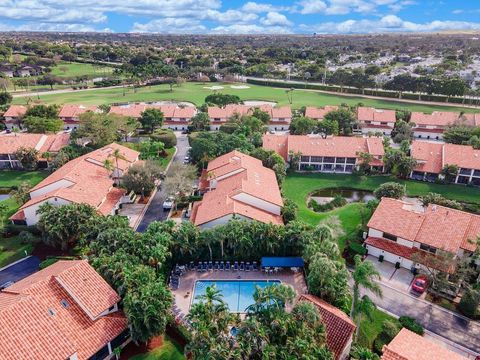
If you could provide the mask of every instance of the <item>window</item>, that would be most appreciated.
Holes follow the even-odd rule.
[[[309,156],[301,156],[301,162],[309,162],[310,158]]]
[[[467,175],[470,176],[471,174],[471,169],[461,168],[459,172],[459,173],[463,175]]]
[[[371,124],[373,122],[369,121],[365,121],[365,124]]]
[[[473,176],[477,176],[480,177],[480,170],[475,170],[473,174]]]
[[[388,123],[386,122],[381,122],[381,125],[388,125]]]
[[[324,157],[324,162],[327,163],[333,163],[335,162],[335,158],[331,157]]]
[[[431,253],[435,254],[437,250],[436,248],[425,244],[421,244],[420,247],[420,249]]]
[[[311,158],[311,162],[321,162],[323,161],[323,157],[319,156],[312,156]]]
[[[356,163],[356,159],[354,158],[347,158],[347,164],[354,164]]]
[[[387,233],[384,232],[383,235],[384,238],[390,240],[395,241],[396,243],[397,239],[397,236]]]
[[[346,158],[342,157],[338,157],[340,158],[336,158],[336,163],[343,163],[341,164],[345,163]]]

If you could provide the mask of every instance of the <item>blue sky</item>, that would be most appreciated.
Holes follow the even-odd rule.
[[[340,33],[344,34],[361,33],[460,30],[480,30],[480,0],[445,0],[441,1],[427,0],[269,0],[261,1],[233,0],[0,0],[0,31],[86,31],[174,33],[184,34],[199,33],[227,34],[284,33]]]

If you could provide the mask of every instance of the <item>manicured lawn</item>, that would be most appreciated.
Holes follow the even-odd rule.
[[[360,330],[358,334],[358,341],[359,345],[369,348],[372,348],[374,340],[379,334],[382,330],[382,325],[385,320],[390,320],[398,323],[398,320],[386,313],[385,313],[378,309],[375,309],[371,320],[365,316],[361,323]]]
[[[8,188],[20,185],[23,182],[27,182],[33,186],[40,182],[42,180],[49,175],[47,171],[18,171],[2,170],[0,173],[0,188]]]
[[[166,337],[162,346],[155,349],[145,354],[137,355],[130,358],[130,360],[182,360],[186,359],[183,353],[183,349],[175,342]]]
[[[101,89],[88,91],[46,95],[39,94],[40,102],[61,104],[66,103],[99,104],[121,102],[170,100],[179,101],[188,101],[198,105],[202,105],[206,96],[215,92],[237,95],[243,100],[263,100],[276,102],[280,105],[289,105],[285,89],[247,84],[248,89],[233,89],[232,84],[216,83],[197,83],[187,82],[178,87],[174,85],[172,93],[169,89],[169,85],[161,85],[149,86],[136,89],[130,88]],[[348,104],[353,105],[360,102],[367,106],[394,109],[408,109],[414,111],[430,112],[436,110],[473,112],[474,109],[427,105],[381,100],[326,94],[298,89],[294,91],[292,107],[297,108],[308,105],[316,106]],[[14,104],[25,104],[29,98],[23,97],[14,98]],[[207,89],[213,86],[223,86],[221,90]]]
[[[91,64],[85,63],[79,63],[71,62],[73,63],[65,62],[60,62],[59,64],[53,67],[51,74],[62,77],[88,76],[96,76],[100,77],[108,75],[112,73],[113,69],[112,67],[104,66],[95,66]]]
[[[433,184],[421,182],[405,180],[400,180],[386,176],[365,176],[304,173],[290,173],[286,178],[283,184],[282,189],[285,196],[295,202],[298,206],[298,212],[299,218],[309,224],[316,225],[322,220],[333,215],[338,216],[343,225],[346,235],[339,239],[339,246],[341,250],[344,248],[346,237],[353,232],[357,231],[362,221],[362,213],[361,209],[365,206],[363,203],[352,203],[332,211],[321,213],[317,213],[311,210],[307,206],[307,196],[318,189],[340,187],[374,191],[382,183],[390,181],[395,181],[406,185],[408,195],[413,196],[420,196],[429,192],[442,193],[445,197],[459,201],[480,203],[480,189],[458,185],[453,185]]]
[[[161,169],[164,171],[171,160],[175,153],[175,148],[169,148],[171,149],[166,149],[167,156],[163,158],[158,159],[157,162]]]

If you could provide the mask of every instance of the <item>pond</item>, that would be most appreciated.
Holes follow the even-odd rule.
[[[0,188],[0,201],[6,200],[6,199],[10,198],[10,193],[11,189],[9,188]]]
[[[367,202],[371,200],[376,199],[372,191],[351,189],[349,188],[328,188],[324,189],[318,190],[310,194],[309,200],[311,199],[315,200],[319,204],[324,204],[330,202],[335,196],[339,195],[346,199],[348,203],[357,202]]]

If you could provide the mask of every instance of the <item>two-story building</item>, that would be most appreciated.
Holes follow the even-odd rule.
[[[336,111],[340,108],[338,106],[334,106],[326,105],[328,106],[321,107],[317,107],[307,106],[305,109],[305,116],[314,120],[321,121],[324,119],[325,115],[332,111]]]
[[[421,141],[413,141],[411,147],[411,156],[417,161],[417,165],[411,175],[411,179],[433,182],[443,177],[442,171],[446,165],[454,165],[458,167],[458,173],[450,180],[454,183],[459,184],[480,186],[480,150],[476,149],[468,145],[463,145],[436,143]]]
[[[383,161],[384,149],[382,139],[375,137],[349,137],[335,136],[323,137],[319,135],[288,135],[266,134],[263,138],[263,148],[276,151],[281,156],[288,162],[292,164],[292,154],[299,156],[298,162],[296,170],[303,171],[313,171],[331,173],[352,173],[361,163],[361,154],[366,153],[372,155],[372,160],[369,165],[379,171],[383,171]]]
[[[201,228],[209,228],[226,223],[232,218],[258,221],[266,223],[283,224],[281,213],[283,202],[274,171],[263,166],[262,161],[237,151],[232,151],[209,162],[208,167],[202,173],[199,189],[204,195],[202,200],[195,203],[192,210],[191,221]]]
[[[5,360],[29,360],[33,359],[64,360],[100,360],[115,358],[114,349],[124,347],[130,340],[127,318],[119,309],[120,297],[94,269],[84,260],[61,261],[29,276],[0,291],[0,359]]]
[[[7,110],[3,115],[4,122],[5,126],[8,130],[12,130],[15,127],[21,129],[22,127],[22,121],[24,116],[25,116],[27,109],[28,108],[22,105],[10,105],[10,106]]]
[[[15,224],[35,225],[39,219],[37,212],[41,205],[47,203],[58,206],[74,203],[83,203],[93,206],[100,214],[107,215],[115,214],[121,203],[128,201],[125,196],[126,191],[118,187],[119,180],[139,158],[139,152],[117,144],[113,143],[70,161],[42,181],[30,190],[30,200],[23,205],[10,219]],[[106,160],[110,161],[113,169],[108,169],[105,165]],[[119,150],[121,158],[115,158],[114,154],[115,150]]]
[[[429,114],[418,112],[412,112],[411,115],[410,122],[415,124],[414,129],[413,127],[414,138],[418,139],[437,140],[443,140],[443,133],[447,126],[457,123],[460,119],[460,114],[457,112],[451,112],[435,111]]]
[[[0,136],[0,169],[22,169],[22,164],[16,158],[15,153],[21,148],[34,149],[38,151],[38,168],[46,168],[49,166],[48,159],[43,157],[44,153],[49,153],[51,156],[59,152],[63,147],[69,144],[70,138],[70,134],[66,133],[50,134],[14,133],[2,133]]]
[[[395,125],[396,119],[396,112],[393,110],[378,109],[370,107],[357,107],[357,118],[362,134],[377,133],[379,132],[386,136],[390,136]]]
[[[87,112],[92,112],[96,113],[100,111],[97,106],[88,106],[73,104],[66,104],[61,107],[58,116],[64,123],[64,130],[74,130],[78,128],[80,119],[80,115]]]
[[[480,234],[480,216],[438,205],[431,204],[425,208],[420,208],[418,205],[403,201],[383,197],[368,224],[368,236],[364,244],[370,255],[377,257],[382,256],[384,260],[408,269],[421,268],[421,264],[415,262],[419,257],[414,254],[424,255],[435,254],[440,250],[448,252],[459,258],[469,256],[477,249],[476,240]]]

